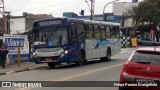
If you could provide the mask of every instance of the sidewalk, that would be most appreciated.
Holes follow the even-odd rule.
[[[19,72],[32,70],[36,69],[45,68],[43,67],[48,67],[46,63],[42,64],[36,64],[33,62],[24,62],[20,64],[20,66],[19,68],[17,64],[8,65],[7,64],[5,69],[3,69],[1,68],[1,64],[0,67],[0,77],[2,75],[6,75],[7,74]]]

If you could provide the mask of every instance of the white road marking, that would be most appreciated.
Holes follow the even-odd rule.
[[[119,53],[124,53],[128,51],[126,51],[122,51]]]

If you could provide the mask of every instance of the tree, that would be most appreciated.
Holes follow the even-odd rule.
[[[139,3],[138,7],[134,7],[130,10],[127,10],[124,15],[125,17],[128,16],[132,17],[136,23],[135,24],[133,28],[134,32],[136,31],[136,27],[142,22],[142,23],[144,22],[148,22],[153,23],[154,26],[157,26],[158,22],[160,22],[160,7],[159,3],[160,5],[160,0],[143,0],[143,1]]]
[[[140,21],[142,21],[145,22],[143,21],[147,22],[151,22],[155,24],[157,24],[160,20],[160,15],[159,17],[160,13],[160,8],[158,4],[158,1],[160,0],[145,0],[141,2],[140,2],[137,9],[135,10],[135,14],[134,18],[139,17],[137,18],[142,20]]]

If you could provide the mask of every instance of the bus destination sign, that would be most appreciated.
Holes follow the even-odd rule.
[[[63,24],[62,20],[53,20],[51,21],[42,21],[37,23],[38,26],[45,26],[54,25],[58,25]]]

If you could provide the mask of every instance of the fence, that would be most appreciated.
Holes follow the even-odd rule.
[[[131,37],[121,37],[121,46],[122,48],[126,47],[130,47],[131,45]]]

